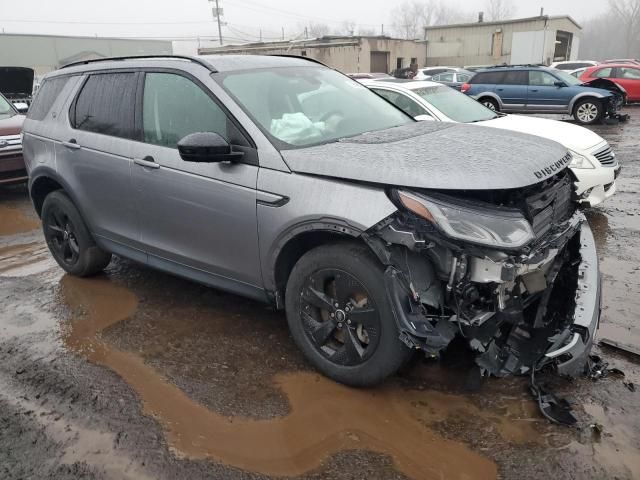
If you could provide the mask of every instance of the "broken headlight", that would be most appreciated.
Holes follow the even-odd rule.
[[[443,199],[431,197],[427,197],[404,191],[398,191],[398,198],[404,207],[419,216],[433,223],[444,233],[449,237],[467,242],[495,247],[512,248],[521,248],[536,237],[530,224],[520,212],[513,210],[490,208],[463,203],[458,204],[452,199]]]

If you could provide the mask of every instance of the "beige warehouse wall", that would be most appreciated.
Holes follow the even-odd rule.
[[[17,66],[33,68],[37,75],[42,75],[56,69],[63,64],[82,59],[116,56],[156,54],[172,54],[172,43],[168,41],[133,40],[81,37],[66,37],[19,35],[10,35],[0,34],[0,66]]]
[[[432,27],[426,30],[427,40],[427,62],[428,66],[437,65],[452,65],[456,66],[473,65],[487,65],[511,62],[511,49],[513,42],[513,35],[517,32],[545,31],[545,18],[536,18],[529,20],[515,23],[493,24],[485,24],[481,23],[462,26],[442,27]],[[571,32],[576,36],[580,36],[581,30],[567,18],[551,18],[546,21],[546,33],[544,43],[544,59],[553,58],[556,30],[562,30]],[[502,33],[502,55],[494,58],[491,51],[493,34],[499,29]],[[542,55],[539,61],[544,61]]]

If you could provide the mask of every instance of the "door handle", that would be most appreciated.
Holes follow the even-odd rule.
[[[81,148],[81,147],[77,142],[75,139],[70,139],[70,140],[66,142],[62,142],[62,145],[67,148],[74,150],[77,150]]]
[[[529,91],[533,92],[537,92],[540,90],[536,89],[532,89]]]
[[[497,91],[504,91],[504,88],[497,88]]]
[[[149,156],[148,156],[143,159],[134,158],[134,163],[145,168],[155,169],[159,169],[160,165],[159,164],[155,162],[153,158]]]

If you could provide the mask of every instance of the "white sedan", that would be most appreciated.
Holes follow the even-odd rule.
[[[615,193],[616,189],[615,179],[620,169],[614,153],[608,143],[600,136],[586,128],[565,122],[535,117],[519,115],[507,115],[490,110],[471,98],[446,86],[430,81],[410,81],[393,80],[387,81],[361,80],[362,83],[416,119],[468,123],[516,131],[548,138],[564,145],[572,152],[573,160],[570,166],[576,178],[576,191],[580,202],[586,206],[597,205]]]

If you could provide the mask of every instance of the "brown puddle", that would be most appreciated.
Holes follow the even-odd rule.
[[[464,397],[432,391],[419,391],[385,387],[375,390],[356,390],[345,387],[313,373],[299,373],[276,376],[275,381],[287,396],[292,412],[285,417],[263,420],[221,416],[189,398],[183,391],[168,382],[138,355],[118,350],[100,339],[100,332],[132,315],[137,307],[137,298],[129,290],[115,285],[106,279],[82,279],[66,276],[62,280],[62,298],[74,312],[83,311],[85,315],[75,315],[63,331],[63,340],[68,348],[115,371],[140,395],[146,412],[156,417],[166,430],[170,445],[185,455],[194,458],[208,458],[243,469],[270,475],[294,476],[318,468],[327,457],[342,450],[369,450],[390,455],[399,471],[413,479],[496,479],[497,468],[494,463],[460,443],[442,438],[424,426],[451,416],[488,416]],[[527,441],[536,434],[529,421],[515,427],[496,415],[491,419],[504,436],[519,441]]]
[[[40,224],[37,218],[30,217],[24,214],[21,210],[4,206],[0,206],[0,236],[5,236],[28,232],[39,228]]]
[[[22,276],[40,273],[45,270],[51,265],[51,258],[45,243],[39,242],[31,242],[33,243],[15,245],[0,247],[0,276]]]
[[[594,423],[602,427],[602,438],[597,438],[585,445],[577,442],[572,442],[568,449],[594,458],[596,464],[603,466],[612,478],[631,478],[636,479],[640,478],[640,456],[636,447],[633,429],[625,419],[625,414],[613,411],[594,403],[588,403],[583,405],[585,412],[592,417]]]

